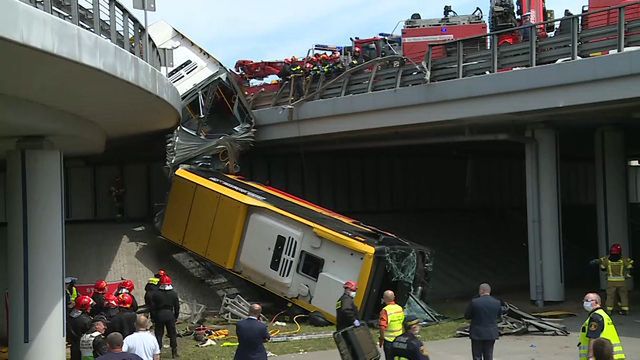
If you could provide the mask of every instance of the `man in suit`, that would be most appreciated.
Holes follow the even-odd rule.
[[[270,336],[266,325],[259,320],[262,308],[259,304],[251,304],[249,311],[249,315],[246,319],[239,321],[236,325],[236,332],[239,344],[233,360],[267,360],[267,354],[263,343],[270,340]]]
[[[491,296],[491,288],[489,284],[484,283],[479,286],[479,296],[473,299],[465,311],[465,319],[471,320],[470,329],[470,337],[472,345],[472,355],[474,360],[492,360],[495,340],[499,338],[499,331],[497,325],[497,320],[502,316],[502,310],[501,301]]]

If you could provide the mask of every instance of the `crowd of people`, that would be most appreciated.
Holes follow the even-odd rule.
[[[294,56],[285,59],[283,67],[278,75],[282,80],[290,83],[292,87],[295,98],[301,98],[304,92],[304,83],[318,80],[323,76],[327,80],[340,75],[346,70],[357,66],[364,63],[370,59],[365,55],[359,47],[355,47],[351,56],[351,60],[347,63],[341,53],[337,51],[331,54],[322,53],[318,53],[299,59]]]
[[[173,288],[172,280],[164,270],[159,270],[148,282],[145,287],[144,306],[139,306],[133,294],[134,284],[131,280],[122,280],[113,293],[109,292],[107,282],[101,279],[96,282],[90,295],[80,295],[75,285],[76,278],[66,278],[67,322],[67,341],[70,346],[71,360],[88,360],[95,359],[104,360],[131,359],[158,360],[160,355],[165,329],[170,340],[170,346],[173,358],[178,358],[176,322],[179,316],[180,306],[177,294]],[[149,332],[150,325],[148,315],[153,323],[155,335]]]

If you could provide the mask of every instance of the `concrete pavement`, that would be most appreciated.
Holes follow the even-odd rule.
[[[537,335],[515,336],[506,336],[497,341],[494,354],[494,360],[543,360],[566,359],[577,359],[577,334],[573,333],[568,336],[545,336]],[[465,338],[453,338],[445,340],[434,341],[426,344],[431,360],[441,359],[452,360],[467,360],[471,358],[471,349],[469,340]],[[279,356],[276,359],[287,360],[320,360],[339,359],[338,351],[334,350],[310,353]],[[640,339],[631,337],[623,337],[622,341],[628,360],[640,360]]]

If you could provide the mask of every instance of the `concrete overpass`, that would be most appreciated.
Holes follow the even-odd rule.
[[[453,56],[453,61],[445,59],[438,75],[446,81],[416,83],[416,72],[408,86],[402,86],[404,70],[384,69],[386,78],[377,78],[380,67],[365,76],[347,75],[304,99],[286,103],[274,97],[270,106],[261,106],[255,110],[258,148],[283,154],[313,151],[352,151],[433,144],[485,143],[508,142],[524,145],[530,296],[540,304],[546,301],[564,301],[565,279],[563,240],[559,131],[594,131],[592,152],[597,219],[598,255],[605,255],[612,243],[621,243],[627,256],[630,252],[627,190],[635,190],[638,185],[628,183],[627,161],[638,153],[629,153],[629,148],[636,145],[633,137],[624,135],[637,128],[636,122],[640,115],[639,90],[640,78],[640,52],[625,48],[624,28],[618,31],[618,40],[606,44],[608,55],[580,59],[571,49],[594,51],[586,30],[581,34],[583,42],[575,42],[581,37],[565,38],[574,45],[564,44],[554,61],[541,66],[534,60],[542,56],[533,49],[523,60],[534,65],[511,71],[498,71],[498,49],[490,49],[481,54]],[[482,65],[481,71],[467,73],[468,68]],[[391,84],[385,89],[375,91],[376,84]],[[538,39],[538,48],[547,41],[558,41],[551,39]],[[476,61],[480,55],[487,55],[487,61]],[[278,168],[269,168],[269,175],[278,172]],[[466,46],[459,42],[453,48],[462,49]],[[430,74],[432,79],[437,68],[433,66]],[[357,88],[353,95],[349,95],[349,88]],[[390,81],[391,71],[399,74]],[[474,62],[466,63],[464,59],[473,57]],[[532,49],[528,43],[520,49]],[[348,79],[359,76],[356,82]],[[428,71],[422,77],[429,77]]]
[[[150,46],[147,59],[143,54],[144,27],[123,6],[114,0],[105,1],[92,0],[89,9],[78,5],[78,1],[45,0],[36,2],[10,0],[0,3],[0,65],[4,70],[3,80],[0,84],[0,157],[6,158],[6,180],[8,244],[0,262],[7,265],[1,272],[0,289],[8,289],[10,300],[9,342],[12,358],[21,359],[42,358],[65,359],[65,305],[63,283],[65,267],[64,254],[63,157],[97,154],[103,151],[107,140],[171,128],[179,121],[181,104],[177,90],[159,71],[159,54],[154,44]]]

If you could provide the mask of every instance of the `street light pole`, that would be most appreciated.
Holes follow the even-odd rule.
[[[141,0],[143,1],[144,21],[145,33],[144,54],[144,58],[149,64],[149,43],[148,26],[147,5],[147,0]]]

